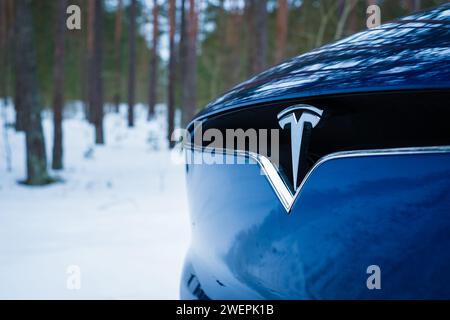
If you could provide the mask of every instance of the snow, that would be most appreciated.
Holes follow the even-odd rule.
[[[144,106],[136,107],[136,126],[132,130],[126,127],[126,105],[121,106],[121,114],[107,113],[104,121],[106,146],[94,146],[93,129],[83,118],[80,106],[75,103],[68,107],[63,125],[64,133],[64,171],[52,172],[52,176],[60,178],[61,182],[42,187],[28,187],[17,182],[25,178],[24,135],[11,129],[7,130],[12,156],[12,172],[6,171],[4,129],[2,118],[0,133],[0,299],[172,299],[178,299],[179,283],[183,260],[190,239],[183,163],[172,160],[181,158],[179,151],[168,151],[165,139],[165,111],[163,106],[158,106],[157,117],[148,123]],[[51,159],[52,129],[51,113],[45,112],[43,122],[46,140],[48,159]],[[11,123],[13,117],[13,108],[9,105],[6,116]],[[79,280],[80,287],[73,286]]]

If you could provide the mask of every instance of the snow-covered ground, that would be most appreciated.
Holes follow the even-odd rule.
[[[93,145],[93,129],[84,119],[77,105],[68,108],[67,117],[63,124],[64,134],[64,171],[51,173],[60,178],[61,182],[42,187],[28,187],[18,183],[25,175],[24,136],[10,128],[7,132],[12,156],[12,172],[6,171],[3,119],[0,128],[0,299],[24,298],[101,299],[178,299],[179,281],[183,260],[189,241],[189,223],[183,165],[173,159],[175,155],[167,150],[165,139],[165,125],[164,108],[160,107],[155,121],[147,122],[144,108],[139,105],[136,111],[136,127],[130,130],[126,125],[125,106],[121,106],[121,115],[108,113],[105,118],[106,146]],[[48,159],[51,160],[52,130],[51,113],[43,113]],[[6,113],[10,122],[13,118],[12,107]]]

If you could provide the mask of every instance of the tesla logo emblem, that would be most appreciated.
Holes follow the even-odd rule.
[[[302,104],[304,105],[295,105],[284,110],[278,114],[279,125],[283,130],[289,123],[291,131],[291,151],[293,170],[293,178],[294,188],[296,191],[298,184],[298,171],[301,154],[301,147],[305,123],[310,123],[313,129],[318,124],[324,111],[311,106]],[[298,120],[296,114],[300,112],[303,112]]]

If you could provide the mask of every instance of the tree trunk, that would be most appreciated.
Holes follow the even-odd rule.
[[[179,51],[178,58],[179,70],[179,74],[178,74],[182,100],[182,124],[185,125],[187,120],[187,114],[185,102],[185,92],[187,84],[187,73],[188,65],[187,67],[188,60],[187,56],[188,52],[188,24],[186,10],[186,0],[181,0],[181,15],[180,30]]]
[[[130,8],[130,16],[129,39],[129,67],[128,90],[128,126],[133,128],[134,124],[134,114],[135,92],[135,69],[136,47],[136,0],[132,0]]]
[[[66,28],[65,23],[65,13],[67,5],[67,0],[59,0],[56,5],[56,16],[55,41],[54,64],[54,92],[53,103],[54,125],[53,156],[52,154],[52,168],[58,170],[63,168],[63,163],[62,159],[63,155],[62,136],[63,136],[62,129],[62,116],[64,101],[64,71],[65,49],[65,32]]]
[[[86,62],[87,70],[87,118],[90,123],[94,124],[94,108],[96,96],[95,87],[96,68],[95,67],[94,56],[95,28],[95,8],[96,10],[95,0],[86,0],[88,4],[87,13],[87,53],[86,57],[87,63]]]
[[[414,0],[414,10],[417,11],[421,10],[421,0]]]
[[[338,23],[337,25],[334,39],[336,40],[340,39],[343,35],[344,33],[344,29],[351,12],[352,12],[357,4],[358,0],[344,0],[343,5]]]
[[[249,26],[250,43],[249,44],[250,72],[252,76],[264,70],[266,66],[267,46],[267,0],[247,0],[247,6],[249,18],[248,20]]]
[[[22,101],[23,95],[22,96],[23,88],[20,75],[18,77],[19,71],[19,67],[20,61],[19,57],[20,51],[19,42],[16,40],[14,43],[14,53],[13,57],[14,65],[15,80],[14,87],[14,96],[15,118],[15,127],[16,131],[20,131],[25,132],[26,126],[26,113],[24,109]],[[17,36],[19,32],[19,26],[17,22],[17,6],[18,6],[16,2],[14,2],[15,6],[16,17],[14,25],[14,34],[13,38],[17,40]]]
[[[406,6],[407,10],[412,13],[412,12],[416,12],[420,10],[421,6],[421,1],[419,0],[404,0],[404,6]]]
[[[169,47],[170,55],[169,59],[168,82],[168,101],[167,112],[168,130],[167,134],[168,134],[169,147],[174,148],[175,142],[171,140],[171,136],[174,130],[174,124],[175,102],[175,84],[176,80],[175,67],[176,67],[175,62],[176,57],[175,46],[175,39],[176,17],[176,5],[175,0],[169,0]]]
[[[183,90],[183,100],[184,118],[183,125],[187,125],[190,120],[194,117],[196,109],[197,97],[197,41],[198,19],[195,0],[189,0],[189,12],[187,24],[187,46],[185,70],[185,74],[184,76],[185,80]]]
[[[152,12],[153,16],[153,31],[152,44],[150,66],[150,72],[149,95],[149,102],[148,119],[150,119],[154,114],[155,107],[157,98],[157,80],[158,58],[158,49],[159,27],[158,21],[159,17],[159,6],[157,0],[153,0],[153,8]]]
[[[16,131],[23,132],[25,131],[25,127],[26,117],[22,101],[22,95],[23,89],[20,78],[18,74],[17,64],[20,62],[15,61],[15,75],[16,73],[14,88],[14,96],[15,118],[15,127]],[[15,55],[14,60],[18,59],[17,55]],[[17,40],[16,45],[15,52],[17,52]]]
[[[0,58],[1,56],[0,65],[0,88],[0,107],[3,107],[1,112],[3,121],[3,138],[5,161],[7,173],[12,171],[12,154],[8,134],[7,112],[8,98],[8,88],[10,73],[10,62],[11,50],[10,45],[11,41],[11,27],[12,19],[11,4],[10,0],[0,1]]]
[[[93,53],[91,61],[90,70],[92,72],[91,77],[92,82],[90,87],[91,93],[90,104],[92,107],[92,119],[95,129],[95,144],[104,144],[103,119],[104,110],[103,109],[103,92],[102,69],[102,64],[103,56],[102,58],[103,36],[103,1],[99,0],[95,1],[90,0],[95,3],[94,8],[94,19],[93,23],[94,25],[92,38],[93,44]]]
[[[230,2],[230,6],[229,13],[225,16],[226,10],[221,7],[221,11],[225,19],[225,33],[226,55],[222,57],[224,61],[221,64],[222,70],[227,70],[227,74],[225,74],[226,83],[226,87],[231,87],[238,83],[241,78],[241,67],[242,63],[241,59],[242,53],[242,45],[245,41],[242,36],[242,24],[243,18],[240,6],[240,0],[235,0]]]
[[[78,55],[80,70],[80,97],[83,111],[85,119],[89,122],[89,89],[88,90],[89,82],[89,65],[88,42],[89,26],[87,22],[82,24],[82,29],[77,31],[77,38],[78,42],[77,45],[79,54]],[[79,0],[82,5],[81,10],[82,17],[89,17],[89,7],[84,0]],[[89,19],[84,19],[87,21]]]
[[[123,0],[118,0],[117,10],[115,20],[115,59],[116,67],[115,65],[116,70],[115,79],[115,88],[116,92],[113,98],[115,108],[115,112],[118,113],[119,111],[119,106],[121,98],[120,96],[121,90],[121,81],[122,51],[121,47],[122,31],[122,26],[123,4]]]
[[[362,11],[361,6],[365,4],[358,2],[355,7],[350,13],[350,15],[348,19],[348,25],[347,29],[349,35],[356,33],[360,28],[360,24],[363,20],[364,16],[361,17],[360,12]],[[364,12],[366,8],[367,7],[364,7]]]
[[[324,9],[321,5],[321,13],[319,29],[318,28],[315,44],[315,48],[320,47],[323,43],[326,29],[329,22],[332,16],[339,5],[339,1],[334,1],[328,9]]]
[[[7,27],[8,29],[7,22],[7,1],[0,1],[0,74],[2,75],[0,78],[0,99],[5,98],[5,103],[7,94],[6,90],[7,68],[8,58],[7,51],[8,53],[7,42]]]
[[[17,71],[16,75],[19,79],[21,86],[21,90],[20,94],[21,100],[21,106],[27,116],[25,124],[26,146],[27,176],[25,183],[31,185],[42,185],[51,182],[47,170],[47,163],[44,138],[41,120],[41,106],[38,97],[38,91],[36,75],[36,55],[33,36],[33,18],[31,12],[31,0],[16,0],[16,35],[15,39],[17,43],[16,62]]]
[[[286,46],[287,38],[288,16],[288,0],[278,0],[278,7],[276,19],[276,26],[277,30],[276,35],[276,44],[275,61],[278,63],[282,61],[286,58]]]
[[[13,53],[12,51],[11,44],[13,39],[14,11],[13,0],[4,0],[0,2],[0,75],[2,75],[0,78],[0,99],[3,98],[5,103],[8,96],[8,90],[9,80],[11,68],[11,58]]]

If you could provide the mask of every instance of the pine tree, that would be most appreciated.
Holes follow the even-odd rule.
[[[31,0],[15,0],[16,10],[16,30],[15,39],[17,43],[16,60],[16,77],[18,77],[21,86],[20,99],[24,114],[26,115],[25,122],[27,177],[25,183],[31,185],[42,185],[51,182],[47,170],[47,162],[44,137],[41,120],[41,105],[39,99],[36,74],[36,56],[33,30],[33,17],[31,13]]]
[[[286,44],[287,40],[288,18],[288,0],[278,0],[278,4],[276,20],[276,43],[275,60],[277,63],[281,61],[286,58]]]
[[[94,60],[95,25],[95,11],[96,7],[95,0],[87,0],[87,40],[86,52],[87,84],[87,118],[90,123],[94,123],[93,122],[95,103],[95,88],[96,68]]]
[[[174,128],[175,99],[175,88],[176,76],[175,71],[176,65],[175,61],[176,57],[175,39],[176,17],[176,5],[175,0],[169,0],[169,49],[170,53],[168,71],[168,94],[167,103],[168,107],[167,118],[168,123],[167,130],[168,128],[167,136],[169,143],[169,147],[172,148],[174,147],[175,143],[171,138]]]
[[[115,20],[115,37],[114,41],[115,53],[115,69],[116,67],[115,74],[115,93],[113,99],[116,112],[119,112],[119,106],[121,98],[120,96],[121,90],[121,82],[122,50],[121,46],[122,34],[122,26],[123,4],[123,0],[118,0],[117,10]]]
[[[197,99],[197,40],[198,20],[195,0],[189,0],[189,12],[187,21],[186,58],[184,74],[183,101],[184,125],[186,125],[195,115]]]
[[[90,61],[90,101],[89,105],[91,110],[92,122],[95,128],[95,144],[104,144],[103,119],[104,112],[103,107],[103,84],[102,73],[103,51],[102,49],[103,45],[103,0],[94,1],[93,16],[92,45],[92,55]]]
[[[62,139],[63,135],[62,128],[62,117],[64,101],[64,82],[65,78],[64,74],[65,50],[65,32],[66,28],[65,23],[65,12],[67,5],[67,0],[58,0],[56,7],[55,5],[56,11],[55,43],[54,64],[54,91],[53,104],[54,126],[54,134],[52,160],[52,168],[56,170],[63,168],[63,152]]]
[[[128,91],[128,126],[133,128],[134,124],[134,115],[135,93],[135,73],[136,51],[136,10],[137,0],[131,0],[130,13],[129,39],[129,60]]]
[[[262,71],[266,68],[267,58],[267,0],[247,0],[246,4],[247,16],[249,27],[248,29],[250,42],[249,43],[249,57],[250,75],[256,74]]]
[[[155,107],[157,98],[157,82],[158,60],[158,51],[159,29],[159,5],[157,0],[153,0],[153,5],[152,13],[153,19],[153,25],[152,46],[151,50],[150,71],[149,96],[149,102],[148,119],[150,119],[154,114]]]

